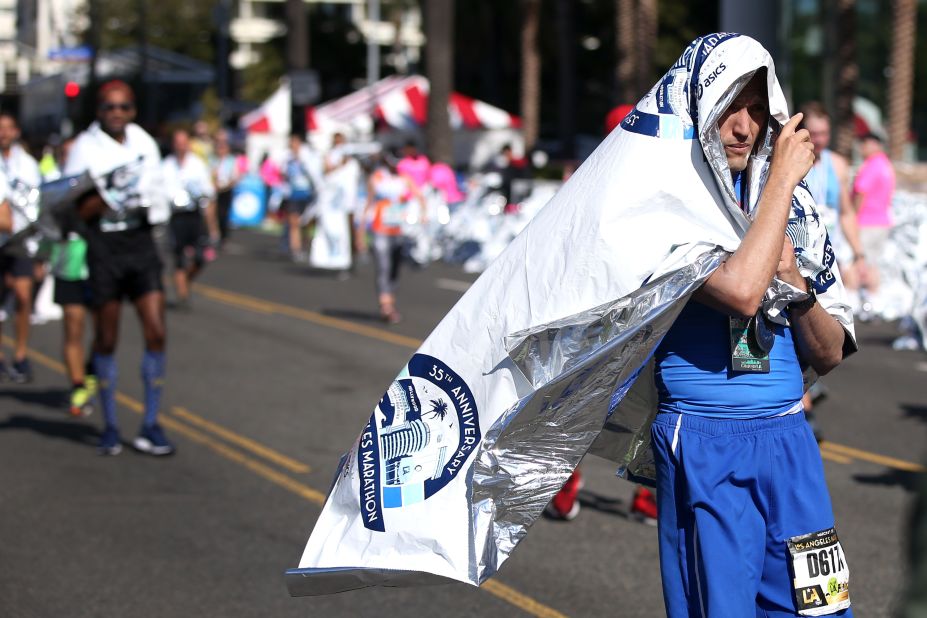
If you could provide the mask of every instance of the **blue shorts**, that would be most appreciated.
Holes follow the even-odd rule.
[[[799,615],[792,585],[791,563],[787,540],[793,537],[834,527],[834,518],[818,446],[803,413],[765,419],[743,420],[714,419],[673,413],[659,413],[652,427],[653,448],[656,461],[660,559],[665,604],[669,618],[704,616],[715,618],[774,617]],[[851,608],[833,615],[852,617]]]

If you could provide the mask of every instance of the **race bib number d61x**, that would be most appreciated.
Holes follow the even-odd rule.
[[[835,528],[790,538],[787,543],[791,558],[793,575],[793,586],[798,613],[804,616],[820,616],[833,614],[850,606],[849,589],[849,570],[845,555],[838,539]]]

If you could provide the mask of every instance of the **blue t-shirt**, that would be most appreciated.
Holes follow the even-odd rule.
[[[770,373],[733,372],[731,368],[731,336],[728,316],[696,301],[689,301],[655,352],[656,380],[660,412],[674,412],[714,418],[743,419],[770,417],[789,412],[803,395],[802,371],[789,327],[772,324],[775,341],[769,353]]]

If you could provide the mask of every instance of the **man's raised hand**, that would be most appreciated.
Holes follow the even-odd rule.
[[[797,128],[803,117],[802,113],[797,113],[783,127],[775,143],[770,173],[770,179],[789,184],[789,188],[793,188],[807,175],[814,163],[814,153],[809,132],[805,129]]]

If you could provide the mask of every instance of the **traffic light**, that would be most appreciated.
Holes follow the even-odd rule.
[[[81,87],[77,82],[73,81],[67,81],[64,87],[64,92],[65,96],[69,99],[76,99],[80,94]]]

